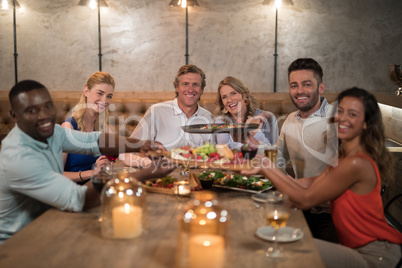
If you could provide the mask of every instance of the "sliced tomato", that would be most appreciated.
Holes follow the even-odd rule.
[[[243,153],[240,151],[236,151],[238,152],[234,152],[234,159],[242,159],[243,157]]]
[[[216,158],[220,159],[221,158],[219,154],[215,152],[214,153],[210,153],[209,156],[211,158]]]

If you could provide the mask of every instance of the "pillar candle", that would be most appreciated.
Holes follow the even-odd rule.
[[[223,237],[215,235],[200,234],[190,237],[189,242],[189,268],[223,268],[224,262],[224,241]]]
[[[123,206],[115,207],[112,211],[112,217],[114,236],[116,238],[133,238],[139,236],[142,232],[142,208],[135,206],[131,206],[127,203]]]

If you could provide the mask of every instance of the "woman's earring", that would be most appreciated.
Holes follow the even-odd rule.
[[[243,98],[244,100],[246,105],[248,106],[250,102],[249,101],[249,97],[245,94],[244,93]]]

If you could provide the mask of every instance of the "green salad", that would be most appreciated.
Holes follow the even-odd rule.
[[[268,180],[264,178],[260,178],[259,176],[249,176],[249,177],[238,174],[229,174],[224,172],[218,171],[208,171],[202,173],[198,175],[199,179],[203,180],[207,179],[211,179],[214,181],[214,185],[217,185],[229,187],[233,187],[242,189],[246,189],[260,191],[268,188],[272,186],[272,183]]]

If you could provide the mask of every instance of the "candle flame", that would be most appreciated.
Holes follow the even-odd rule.
[[[206,247],[211,245],[211,242],[209,241],[204,241],[203,244],[203,246],[207,246]]]
[[[126,214],[129,214],[131,209],[130,205],[127,203],[125,203],[124,206],[124,210]]]

